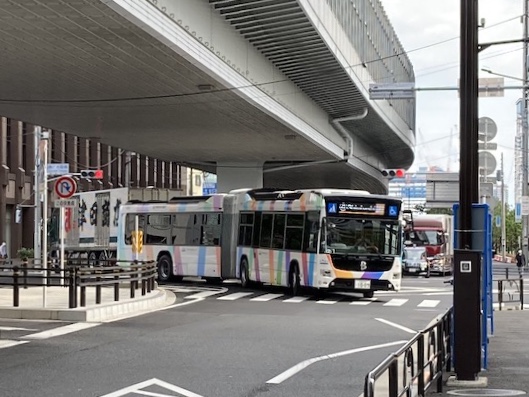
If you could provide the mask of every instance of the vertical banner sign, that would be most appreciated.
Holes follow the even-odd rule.
[[[496,223],[496,227],[501,227],[501,216],[496,216],[495,221],[496,219],[495,225]]]
[[[47,187],[47,183],[44,180],[44,168],[48,166],[42,163],[45,157],[45,153],[47,152],[48,148],[48,140],[46,139],[41,139],[39,143],[38,158],[38,169],[40,186],[39,189],[40,192],[46,192]],[[41,196],[40,201],[43,201],[43,198]]]
[[[515,202],[515,222],[517,223],[521,223],[522,221],[522,207],[521,203],[517,202],[516,204]]]

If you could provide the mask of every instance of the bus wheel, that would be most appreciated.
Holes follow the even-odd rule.
[[[289,284],[288,282],[290,294],[293,296],[297,296],[299,294],[300,290],[300,278],[299,269],[298,267],[296,264],[292,265],[289,274]]]
[[[244,257],[241,261],[240,268],[240,276],[241,286],[244,288],[248,288],[250,284],[250,282],[248,272],[248,263],[247,261]]]
[[[364,298],[373,298],[374,294],[374,291],[367,291],[369,292],[364,292],[363,295]]]
[[[162,282],[166,282],[170,280],[172,275],[172,262],[171,258],[167,255],[162,255],[159,259],[157,264],[158,270],[158,281]]]

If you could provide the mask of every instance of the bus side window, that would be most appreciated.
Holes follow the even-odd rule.
[[[320,228],[319,225],[319,214],[316,212],[308,212],[306,218],[303,250],[306,252],[317,252],[318,237]]]

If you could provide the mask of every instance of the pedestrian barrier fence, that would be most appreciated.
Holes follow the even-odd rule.
[[[143,296],[155,289],[155,282],[157,275],[156,261],[136,261],[132,262],[109,260],[104,264],[97,266],[88,265],[87,260],[69,261],[64,270],[54,267],[44,268],[33,263],[31,266],[25,261],[19,264],[14,264],[9,261],[3,261],[0,276],[0,286],[12,286],[13,292],[13,306],[18,308],[20,300],[20,288],[25,289],[32,286],[55,286],[60,285],[69,289],[68,298],[68,308],[82,307],[86,306],[86,288],[95,288],[95,303],[100,305],[102,288],[114,288],[114,301],[120,301],[120,287],[128,284],[130,297],[134,299],[136,295],[136,290],[141,288],[141,295]]]
[[[499,310],[501,311],[508,301],[508,303],[520,303],[520,309],[523,310],[524,306],[524,281],[522,277],[517,279],[513,278],[514,279],[509,279],[495,280],[498,284],[498,300]]]
[[[443,367],[448,372],[451,367],[451,333],[453,308],[450,308],[429,327],[419,332],[399,350],[389,356],[380,364],[366,375],[364,387],[364,397],[394,397],[419,395],[424,396],[426,390],[435,384],[438,392],[442,392],[443,384]]]

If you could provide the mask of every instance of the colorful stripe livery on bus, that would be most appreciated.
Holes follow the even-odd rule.
[[[175,202],[130,204],[123,206],[120,216],[122,230],[119,246],[118,258],[127,260],[140,259],[144,260],[153,259],[158,261],[160,281],[187,276],[199,276],[211,281],[239,277],[244,288],[254,282],[288,287],[293,295],[297,294],[302,286],[328,290],[348,290],[362,293],[370,298],[375,290],[399,290],[401,282],[402,228],[401,200],[386,196],[372,195],[364,191],[325,189],[286,191],[275,191],[268,189],[238,189],[222,195],[180,198]],[[132,247],[134,230],[143,231],[143,246],[141,252],[134,253]]]

